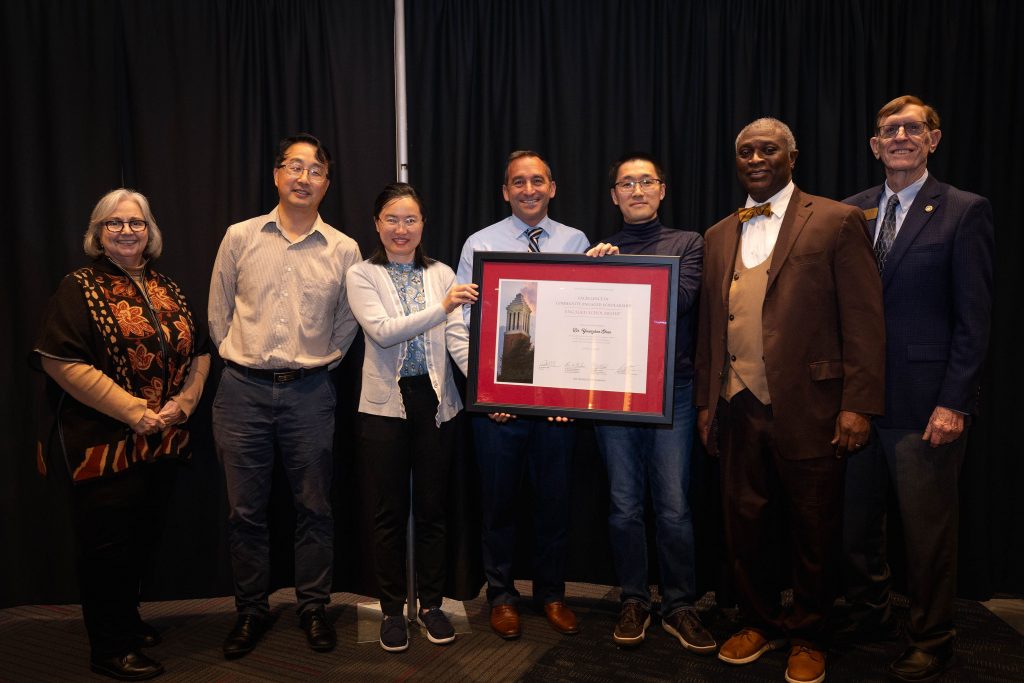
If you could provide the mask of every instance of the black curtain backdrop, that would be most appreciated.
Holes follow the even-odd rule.
[[[407,3],[411,178],[432,205],[425,239],[434,256],[456,264],[465,237],[509,213],[500,193],[505,157],[513,149],[536,149],[551,163],[558,186],[549,212],[556,219],[581,229],[594,241],[615,232],[622,218],[607,194],[606,173],[611,161],[629,150],[648,150],[664,162],[669,192],[660,214],[666,224],[702,232],[743,202],[733,165],[733,144],[740,127],[759,116],[777,116],[793,128],[800,151],[794,179],[805,191],[841,199],[884,180],[868,146],[878,108],[897,95],[913,92],[939,109],[945,135],[928,168],[937,178],[988,197],[993,203],[998,244],[993,337],[982,393],[983,414],[976,420],[962,477],[961,594],[974,597],[1024,589],[1024,496],[1024,467],[1014,425],[1021,412],[1022,365],[1015,357],[1022,327],[1013,302],[1023,285],[1018,259],[1024,250],[1013,207],[1021,175],[1011,163],[1024,149],[1012,127],[1024,111],[1024,49],[1018,37],[1024,27],[1022,4],[1009,0],[852,0],[844,2],[746,0],[640,1],[453,0]],[[576,454],[571,575],[597,579],[606,571],[582,550],[607,547],[606,531],[589,496],[601,495],[602,468],[591,439],[583,438]],[[696,478],[699,581],[713,584],[721,534],[717,534],[714,464],[697,459],[707,478]]]
[[[1012,128],[1024,109],[1022,10],[1013,0],[905,1],[550,1],[414,0],[406,4],[411,178],[427,199],[426,249],[452,266],[467,235],[509,213],[499,194],[505,157],[511,149],[536,148],[550,160],[559,187],[551,215],[598,239],[615,231],[620,217],[605,188],[606,165],[625,150],[646,149],[663,160],[670,190],[661,217],[669,225],[702,231],[742,201],[732,165],[732,142],[741,125],[761,115],[775,115],[792,125],[800,150],[795,181],[806,190],[839,199],[882,180],[867,144],[877,107],[899,93],[914,92],[939,108],[945,136],[929,167],[938,178],[991,198],[995,211],[998,252],[994,335],[983,390],[984,413],[975,424],[962,483],[961,594],[972,597],[1024,590],[1024,503],[1019,495],[1024,472],[1012,425],[1023,407],[1016,391],[1024,374],[1012,355],[1021,334],[1012,299],[1021,289],[1021,238],[1012,221],[1016,179],[1010,160],[1024,151]],[[324,139],[337,161],[321,213],[328,222],[355,237],[366,254],[376,240],[369,217],[377,190],[395,176],[392,2],[178,0],[174,2],[23,0],[3,3],[0,132],[10,159],[1,182],[11,238],[1,274],[12,313],[0,336],[4,458],[0,462],[0,605],[76,601],[73,545],[61,481],[37,477],[34,445],[41,422],[33,399],[42,383],[24,366],[44,304],[62,276],[84,262],[80,237],[98,196],[122,184],[147,194],[167,242],[160,267],[182,285],[200,316],[205,314],[210,269],[226,225],[270,210],[278,198],[270,177],[274,143],[283,135],[306,129]],[[209,430],[209,407],[218,379],[215,371],[192,425],[196,457],[180,473],[149,598],[231,594],[223,482]],[[367,514],[359,493],[360,468],[351,451],[361,349],[358,344],[338,372],[336,590],[367,592]],[[590,427],[580,422],[572,503],[569,579],[613,582],[605,529],[606,483]],[[472,596],[481,583],[473,458],[465,424],[453,482],[450,594]],[[720,587],[715,463],[698,455],[695,489],[700,579],[705,588]],[[290,582],[290,513],[285,496],[274,498],[275,583]]]
[[[210,271],[227,225],[269,211],[278,201],[271,174],[278,139],[305,130],[320,136],[337,160],[321,213],[326,221],[357,239],[364,252],[373,245],[372,201],[379,188],[394,178],[394,115],[393,4],[388,2],[174,0],[165,2],[28,0],[3,3],[0,129],[10,158],[3,182],[11,241],[1,274],[13,310],[0,335],[4,453],[0,471],[0,604],[77,601],[73,545],[63,480],[38,478],[34,443],[43,421],[31,399],[43,383],[25,364],[44,306],[62,276],[85,262],[81,238],[97,198],[123,184],[147,194],[166,243],[159,267],[182,285],[198,316],[205,320]],[[194,459],[179,475],[149,597],[232,594],[225,528],[227,513],[223,479],[210,436],[210,407],[220,371],[214,371],[193,420]],[[350,550],[359,531],[352,438],[361,353],[360,345],[335,374],[339,387],[336,499],[339,508],[337,589],[356,589],[366,568]],[[274,487],[275,584],[291,584],[290,507],[280,487]]]

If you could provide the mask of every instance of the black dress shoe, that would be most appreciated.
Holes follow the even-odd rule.
[[[320,608],[303,612],[300,617],[300,627],[305,631],[308,643],[314,651],[325,652],[333,650],[336,645],[336,633],[334,627],[328,620],[324,608]]]
[[[267,621],[259,616],[251,614],[243,614],[238,616],[236,623],[224,642],[223,647],[225,658],[232,659],[246,655],[253,650],[267,628]]]
[[[144,648],[153,647],[162,643],[162,637],[159,631],[154,627],[147,623],[140,620],[135,629],[135,633],[138,646]]]
[[[901,642],[901,634],[899,626],[895,619],[891,618],[880,623],[871,621],[845,621],[832,630],[831,638],[834,645],[842,647],[864,644],[889,644]]]
[[[912,646],[907,648],[899,658],[890,664],[889,673],[892,678],[901,681],[916,682],[933,680],[951,667],[954,663],[954,658],[951,647],[939,654],[926,652],[916,647]]]
[[[164,672],[163,666],[140,652],[133,650],[123,655],[104,658],[93,658],[89,664],[92,671],[118,680],[133,681],[145,680],[156,677]]]

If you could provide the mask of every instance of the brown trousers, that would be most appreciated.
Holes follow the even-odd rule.
[[[721,474],[726,541],[738,599],[746,625],[760,629],[770,638],[782,637],[823,646],[826,639],[825,618],[837,596],[839,584],[845,461],[833,457],[793,460],[778,451],[771,406],[763,405],[746,389],[727,401],[720,400],[717,410],[717,431],[721,456]],[[783,606],[780,593],[787,588],[793,588],[793,604]]]

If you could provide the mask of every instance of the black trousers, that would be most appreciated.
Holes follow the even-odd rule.
[[[373,482],[374,520],[374,563],[383,613],[388,616],[400,615],[407,596],[406,569],[407,522],[410,506],[410,473],[413,481],[411,496],[415,521],[415,561],[418,593],[421,608],[439,607],[442,601],[446,570],[446,525],[447,491],[452,455],[451,421],[435,426],[438,401],[428,375],[400,378],[399,384],[406,412],[406,419],[360,413],[360,452]]]
[[[769,638],[782,637],[823,647],[827,638],[825,620],[839,591],[844,462],[832,456],[801,460],[786,459],[776,444],[771,406],[762,405],[747,389],[734,396],[730,402],[720,400],[718,407],[724,521],[729,555],[739,603],[748,625],[761,629]],[[793,588],[793,604],[783,607],[780,597],[781,590]]]
[[[120,474],[78,484],[72,490],[73,510],[78,549],[78,575],[84,622],[89,636],[92,657],[97,658],[122,655],[138,646],[141,620],[138,610],[141,583],[161,531],[162,512],[171,491],[177,468],[176,462],[137,465]]]
[[[886,622],[890,619],[891,576],[886,554],[887,497],[891,491],[896,497],[903,525],[907,563],[907,581],[910,600],[909,641],[920,649],[937,654],[951,647],[954,639],[953,604],[956,592],[959,521],[958,482],[967,442],[966,431],[954,442],[933,449],[922,438],[922,431],[873,428],[869,445],[851,458],[847,471],[844,530],[844,548],[846,559],[846,598],[851,607],[851,619],[867,630]]]

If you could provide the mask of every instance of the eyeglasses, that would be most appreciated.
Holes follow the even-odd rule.
[[[145,231],[148,227],[148,222],[144,220],[138,219],[120,220],[122,219],[108,219],[101,223],[105,230],[112,233],[122,233],[125,225],[134,233]]]
[[[626,180],[614,183],[615,187],[621,192],[632,192],[638,186],[645,192],[649,191],[658,187],[663,181],[656,178],[643,178],[639,180]]]
[[[411,216],[401,219],[395,216],[388,216],[377,220],[392,228],[397,228],[400,224],[410,229],[421,223],[421,218]]]
[[[890,139],[897,136],[901,127],[907,136],[918,136],[930,130],[926,122],[908,122],[900,124],[890,124],[878,127],[878,137],[885,139]]]
[[[315,184],[321,184],[326,180],[327,174],[326,169],[317,165],[306,167],[297,162],[291,162],[279,165],[278,168],[282,168],[289,177],[298,179],[303,175],[303,171],[307,173],[309,182]]]

